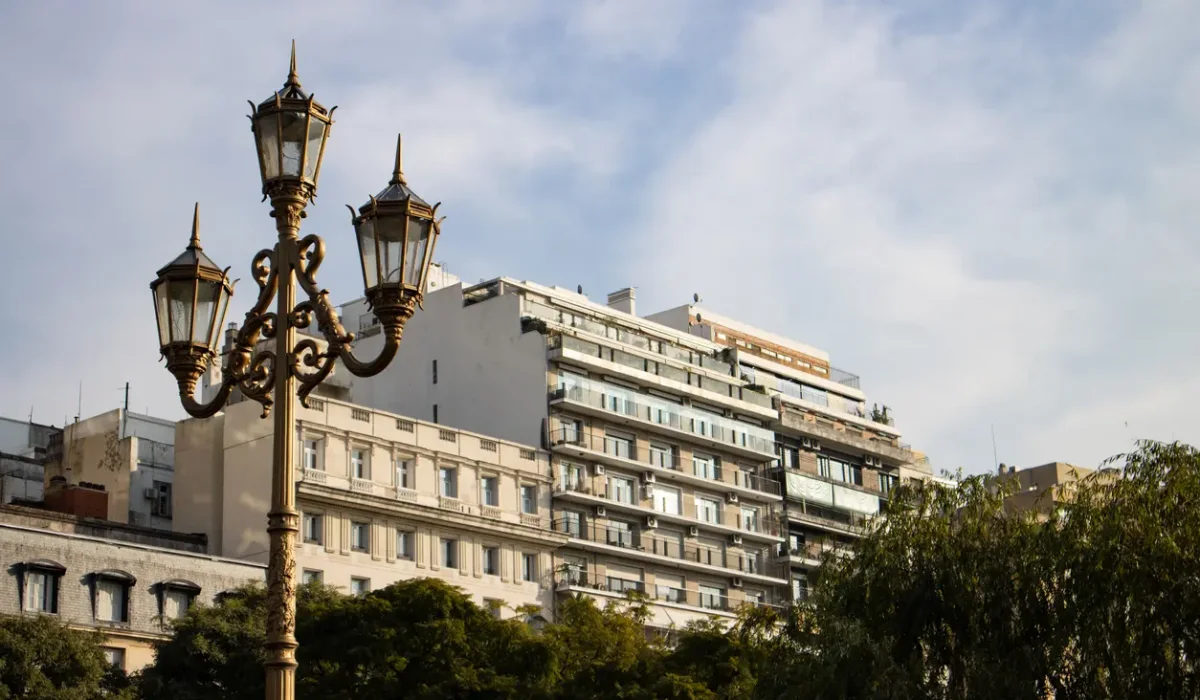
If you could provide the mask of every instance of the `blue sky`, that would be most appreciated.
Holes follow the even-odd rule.
[[[828,350],[836,366],[861,374],[869,399],[892,405],[900,429],[941,468],[990,469],[993,424],[1001,461],[1027,465],[1058,459],[1089,465],[1128,448],[1135,436],[1200,442],[1197,300],[1200,296],[1200,139],[1200,4],[1186,0],[1152,2],[794,2],[480,0],[476,2],[104,3],[0,3],[0,77],[9,105],[0,115],[0,234],[3,238],[0,321],[0,415],[57,423],[74,414],[81,379],[85,416],[118,406],[127,380],[135,410],[180,417],[173,380],[158,361],[148,282],[186,244],[193,201],[200,200],[205,251],[244,278],[250,257],[274,234],[258,188],[246,99],[262,100],[284,80],[289,40],[297,39],[301,81],[326,105],[340,105],[316,203],[305,225],[330,243],[322,281],[340,301],[361,292],[344,203],[358,204],[387,181],[396,131],[404,132],[408,181],[449,216],[437,256],[467,281],[503,275],[585,289],[594,299],[620,287],[636,285],[643,313],[677,305],[700,292],[707,307]],[[247,308],[244,290],[230,318]]]

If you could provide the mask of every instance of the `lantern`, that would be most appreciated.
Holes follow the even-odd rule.
[[[257,150],[264,195],[271,195],[281,190],[298,189],[309,199],[315,194],[322,159],[332,120],[332,110],[327,110],[301,89],[296,72],[295,45],[293,41],[289,76],[283,87],[256,107],[250,117]]]

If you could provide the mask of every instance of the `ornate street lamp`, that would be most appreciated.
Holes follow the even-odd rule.
[[[315,275],[324,257],[324,242],[316,235],[297,237],[306,205],[314,198],[334,108],[327,110],[303,91],[297,77],[293,42],[290,71],[283,88],[253,108],[251,119],[265,200],[269,197],[278,235],[276,246],[257,252],[250,267],[259,293],[235,339],[217,395],[201,405],[194,397],[196,383],[217,351],[218,337],[233,289],[226,274],[201,251],[198,236],[198,204],[190,244],[183,254],[161,269],[152,285],[161,351],[178,382],[182,404],[190,415],[204,419],[222,409],[234,388],[263,405],[263,419],[275,408],[271,512],[268,516],[269,549],[266,684],[268,700],[289,700],[294,697],[296,586],[295,540],[300,525],[295,503],[294,455],[297,439],[294,406],[297,400],[306,404],[308,395],[327,377],[338,360],[354,375],[365,377],[380,373],[396,355],[405,325],[421,302],[440,225],[436,210],[409,189],[402,174],[399,141],[395,169],[390,185],[361,208],[352,220],[359,246],[367,302],[383,326],[384,346],[377,358],[365,363],[352,355],[353,334],[347,332]],[[327,345],[322,349],[312,337],[296,342],[296,331],[315,322]],[[273,348],[256,349],[261,339],[274,340]],[[307,298],[296,302],[297,284]]]

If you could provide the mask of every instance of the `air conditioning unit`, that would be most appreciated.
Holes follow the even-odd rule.
[[[733,492],[728,492],[726,496],[727,503],[738,503],[739,499],[738,494]]]
[[[153,500],[157,498],[158,492],[154,487],[148,487],[144,489],[144,498]]]
[[[597,463],[594,467],[594,474],[598,476],[605,474],[605,466]]]
[[[656,516],[646,516],[645,523],[646,528],[658,528],[658,522]]]
[[[741,534],[734,534],[730,536],[730,543],[733,545],[742,545],[743,541]]]
[[[812,444],[812,449],[815,451],[821,451],[821,446],[819,442],[813,439]]]
[[[606,507],[602,505],[597,505],[595,508],[595,515],[598,517],[606,517]]]
[[[736,588],[741,588],[743,585],[743,581],[741,577],[734,577],[732,580],[732,586]]]
[[[699,528],[696,526],[689,526],[688,531],[688,537],[698,537],[699,533]]]
[[[810,449],[813,447],[813,440],[809,438],[802,438],[801,443],[803,448]]]
[[[643,494],[644,498],[652,500],[654,497],[654,489],[653,485],[646,485],[643,489]]]
[[[656,475],[651,471],[643,472],[643,482],[649,484],[655,483],[656,479]]]

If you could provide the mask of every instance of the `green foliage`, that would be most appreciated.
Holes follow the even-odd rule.
[[[111,667],[106,661],[101,647],[102,637],[98,634],[71,630],[49,616],[0,618],[0,700],[91,700],[98,697],[119,700],[133,697],[122,672]]]
[[[298,608],[299,693],[302,697],[359,698],[590,700],[954,700],[1184,698],[1200,697],[1200,454],[1188,446],[1141,443],[1133,454],[1120,456],[1123,472],[1105,472],[1081,482],[1061,509],[1042,516],[1014,513],[1005,503],[1017,481],[1003,477],[962,477],[956,486],[905,484],[895,490],[886,518],[876,521],[851,558],[827,558],[811,600],[785,614],[746,607],[731,625],[707,622],[674,632],[671,644],[647,640],[648,599],[636,593],[601,607],[588,595],[559,598],[552,623],[539,619],[533,607],[510,621],[496,620],[457,589],[431,579],[409,580],[355,599],[322,587],[303,588]],[[175,633],[140,680],[143,698],[192,700],[262,698],[263,591],[251,587],[213,607],[198,607],[177,623]],[[0,658],[0,679],[34,663]],[[91,695],[20,695],[20,697],[92,697]]]

